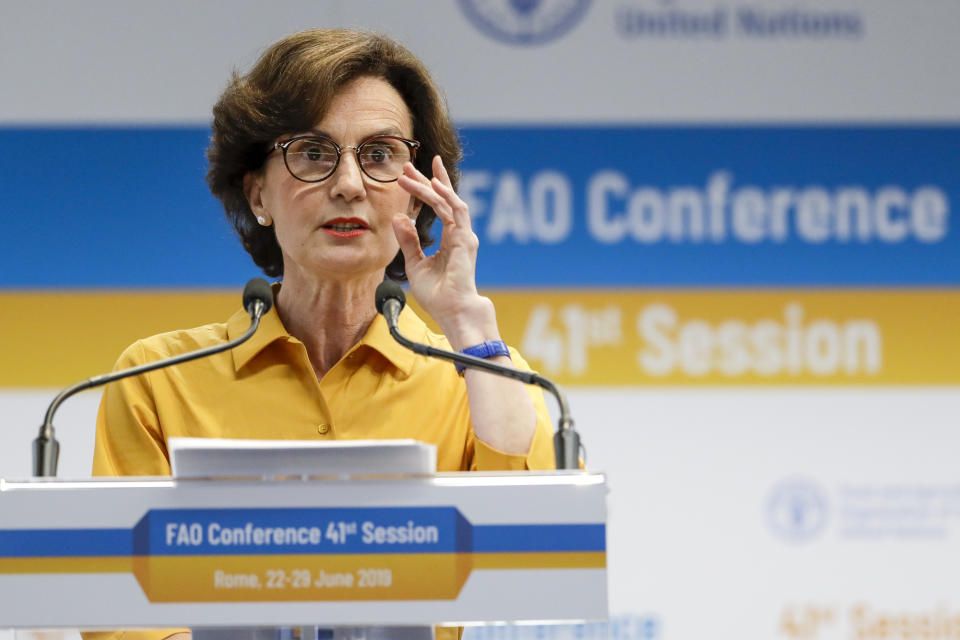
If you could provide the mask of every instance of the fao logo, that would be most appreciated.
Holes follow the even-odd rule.
[[[505,43],[515,45],[536,45],[546,43],[562,36],[571,30],[584,16],[593,0],[458,0],[461,9],[474,26],[488,36]]]
[[[792,479],[780,483],[773,488],[766,502],[766,514],[769,526],[780,537],[793,542],[807,542],[816,537],[824,528],[827,518],[827,503],[823,493],[817,485],[807,480]]]

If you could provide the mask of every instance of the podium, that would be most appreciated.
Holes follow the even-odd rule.
[[[444,473],[425,475],[209,479],[131,478],[0,480],[0,627],[112,629],[188,627],[194,629],[300,627],[348,628],[531,622],[577,622],[607,618],[605,476],[584,471]]]

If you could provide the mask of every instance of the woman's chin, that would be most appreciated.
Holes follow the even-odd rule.
[[[375,258],[369,255],[357,254],[351,255],[347,252],[328,252],[323,258],[312,263],[308,270],[312,277],[318,280],[340,281],[359,280],[366,278],[374,279],[377,283],[392,259],[384,261],[384,259],[379,257]]]

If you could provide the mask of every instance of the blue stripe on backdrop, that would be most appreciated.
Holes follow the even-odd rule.
[[[61,128],[0,130],[0,174],[4,179],[6,195],[0,205],[8,239],[1,263],[0,286],[21,288],[40,287],[128,287],[239,286],[258,271],[238,242],[219,205],[206,189],[204,152],[210,133],[205,127],[186,128]]]
[[[466,178],[463,193],[471,202],[481,240],[480,278],[494,284],[652,286],[895,286],[960,284],[960,235],[950,224],[950,203],[960,203],[960,127],[729,127],[709,127],[526,129],[473,129],[466,131],[468,170],[483,172]],[[526,227],[508,213],[522,197],[526,210]],[[560,225],[566,189],[571,201],[570,228]]]
[[[131,556],[133,549],[131,529],[25,529],[23,530],[0,530],[0,558],[45,557],[84,557]]]
[[[960,237],[952,224],[952,208],[960,199],[960,126],[772,126],[672,127],[466,127],[463,195],[471,203],[481,244],[478,280],[488,286],[960,286]],[[8,240],[0,261],[0,287],[234,287],[257,273],[204,185],[204,150],[210,133],[204,128],[16,128],[0,129],[0,171],[6,187],[1,207]]]
[[[479,552],[565,551],[567,552],[606,551],[606,527],[601,524],[540,524],[538,525],[473,525],[473,550]]]

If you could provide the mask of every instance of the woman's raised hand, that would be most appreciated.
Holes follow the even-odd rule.
[[[478,294],[475,279],[476,260],[479,241],[472,229],[468,206],[455,192],[441,159],[438,155],[433,160],[432,166],[434,177],[430,180],[409,163],[404,167],[404,173],[398,180],[399,186],[434,210],[443,224],[440,246],[436,253],[428,257],[423,253],[414,224],[405,214],[399,213],[393,218],[393,227],[405,260],[405,266],[412,293],[423,308],[438,324],[454,348],[461,349],[481,342],[499,337],[492,302]]]

